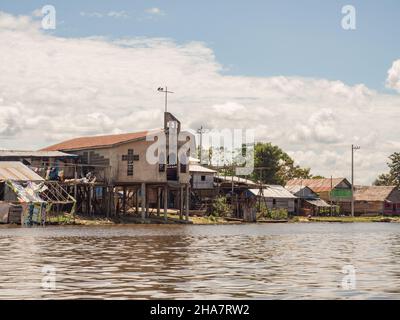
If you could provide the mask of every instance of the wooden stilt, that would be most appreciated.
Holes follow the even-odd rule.
[[[166,222],[167,220],[168,204],[168,187],[169,186],[165,185],[164,190],[163,201],[164,199],[164,218]]]
[[[126,188],[124,185],[123,190],[123,196],[122,211],[125,216],[126,212]]]
[[[179,199],[180,203],[179,208],[180,206],[179,211],[179,219],[182,220],[183,218],[183,209],[184,201],[184,197],[183,192],[184,194],[184,188],[182,184],[180,187]]]
[[[159,202],[161,201],[160,197],[161,199],[160,195],[161,191],[159,187],[157,187],[157,215],[159,218],[160,214],[160,209],[161,203]]]
[[[186,197],[185,214],[185,218],[188,222],[189,218],[189,207],[190,191],[190,187],[188,183],[186,186]]]
[[[146,185],[147,184],[143,183],[141,185],[141,215],[143,220],[145,219],[146,215]]]
[[[138,214],[139,212],[139,187],[136,188],[135,203],[136,201],[135,206],[135,214]]]
[[[148,187],[146,190],[146,217],[148,218],[150,216],[149,203],[149,196]]]

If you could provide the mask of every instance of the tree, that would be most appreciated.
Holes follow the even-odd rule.
[[[386,173],[382,174],[375,180],[374,185],[389,186],[393,185],[399,187],[400,187],[400,152],[396,152],[389,156],[389,160],[390,160],[387,164],[389,168],[389,173]]]
[[[290,156],[277,146],[273,145],[270,143],[264,143],[258,142],[254,148],[254,158],[255,166],[252,178],[260,181],[264,183],[285,185],[288,180],[295,178],[301,178],[305,179],[311,177],[310,168],[302,168],[298,165],[294,165],[294,161]]]
[[[394,184],[392,179],[391,175],[387,173],[388,174],[383,174],[379,175],[377,179],[375,180],[373,184],[377,186],[390,186]]]

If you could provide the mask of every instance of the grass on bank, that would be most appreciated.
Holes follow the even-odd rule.
[[[69,214],[65,214],[63,215],[47,217],[47,225],[74,225],[97,226],[105,225],[128,224],[140,223],[140,217],[136,215],[128,215],[109,218],[96,216],[86,216],[76,215],[75,218]],[[391,217],[376,215],[378,216],[358,216],[354,217],[348,216],[316,216],[312,217],[296,216],[289,217],[288,220],[291,223],[303,223],[324,222],[328,223],[330,222],[335,223],[376,222],[400,222],[400,217]],[[238,220],[230,220],[229,217],[221,217],[214,215],[195,215],[188,218],[195,225],[231,224],[237,224],[242,222]],[[179,220],[179,215],[175,212],[170,211],[167,215],[169,219],[175,220]],[[159,215],[162,219],[163,214]]]

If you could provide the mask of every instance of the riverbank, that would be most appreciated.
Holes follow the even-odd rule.
[[[97,226],[107,225],[130,224],[157,224],[164,223],[163,215],[162,217],[153,216],[143,222],[140,217],[131,215],[108,218],[88,216],[82,216],[78,215],[74,217],[67,215],[57,217],[51,217],[47,223],[51,225],[74,225]],[[400,217],[393,217],[373,216],[369,217],[363,216],[356,217],[344,216],[338,216],[330,217],[326,216],[312,217],[295,216],[285,220],[281,220],[277,221],[273,220],[268,221],[268,220],[259,221],[258,223],[309,223],[317,222],[332,223],[355,223],[359,222],[368,223],[388,223],[392,222],[396,223],[400,223]],[[179,216],[175,213],[168,213],[168,223],[178,223],[200,225],[219,225],[240,224],[247,223],[237,219],[233,219],[221,217],[205,216],[191,216],[189,223],[185,220],[179,220]]]

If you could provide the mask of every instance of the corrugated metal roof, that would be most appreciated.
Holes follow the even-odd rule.
[[[304,190],[310,189],[308,190],[312,192],[313,192],[310,188],[304,185],[286,185],[285,188],[286,189],[293,194],[295,194]]]
[[[308,187],[314,191],[315,192],[323,192],[330,191],[343,181],[348,181],[344,178],[324,178],[320,179],[293,179],[288,181],[286,185],[286,187],[288,187],[294,185],[303,185]]]
[[[64,153],[59,151],[38,151],[18,150],[0,150],[0,157],[69,157],[69,158],[73,157],[77,157],[77,155]]]
[[[330,205],[328,203],[321,199],[312,199],[314,200],[308,199],[310,200],[304,200],[307,202],[313,205],[313,206],[320,207],[330,207]]]
[[[43,181],[44,179],[22,163],[17,161],[5,161],[0,163],[0,180],[5,181],[5,180],[24,181]]]
[[[258,185],[257,183],[251,180],[250,180],[243,178],[235,176],[216,176],[215,178],[222,181],[226,182],[230,182],[239,183],[250,185],[254,185],[254,186]]]
[[[394,186],[355,186],[355,188],[354,197],[356,201],[385,201],[396,187]]]
[[[210,173],[216,173],[217,171],[204,167],[200,165],[194,164],[189,164],[189,171],[192,172]]]
[[[153,133],[150,131],[143,131],[141,132],[129,133],[121,134],[107,135],[75,138],[68,140],[62,142],[42,149],[41,151],[62,151],[77,150],[89,148],[109,147],[114,145],[139,139],[144,139],[147,135]]]
[[[298,198],[282,186],[278,185],[264,185],[264,187],[262,191],[265,198],[278,198],[293,199]],[[260,189],[249,189],[249,191],[253,194],[257,196],[260,195]]]

